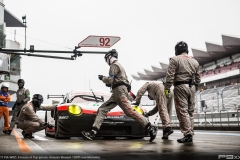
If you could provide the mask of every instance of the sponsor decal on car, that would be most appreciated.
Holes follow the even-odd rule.
[[[105,119],[110,118],[124,118],[124,116],[106,116]]]
[[[105,122],[105,121],[102,123],[106,123],[112,125],[120,124],[124,124],[124,122]]]
[[[69,116],[59,116],[59,119],[69,119]]]

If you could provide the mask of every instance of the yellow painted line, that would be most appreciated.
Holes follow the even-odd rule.
[[[15,130],[15,128],[13,131],[17,141],[20,149],[22,153],[32,153],[32,152],[29,147],[25,142],[18,134]]]
[[[136,148],[135,149],[139,148],[143,148],[143,144],[140,142],[135,142],[130,144],[130,148],[134,148],[132,149]]]

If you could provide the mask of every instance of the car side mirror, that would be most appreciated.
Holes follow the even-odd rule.
[[[104,103],[104,98],[105,97],[101,96],[101,99]]]

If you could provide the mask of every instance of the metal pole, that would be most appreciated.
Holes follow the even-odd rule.
[[[219,101],[219,94],[220,96],[219,89],[217,93],[218,93],[218,99],[217,97],[218,105],[218,113],[219,111],[219,104],[220,106]]]
[[[16,41],[16,30],[14,30],[14,41]]]
[[[25,45],[24,50],[27,50],[26,49],[26,22],[27,24],[26,19],[26,15],[21,17],[23,18],[22,19],[25,26]],[[25,52],[26,52],[27,51],[25,51]]]
[[[26,21],[25,23],[25,51],[26,49]]]
[[[36,54],[26,53],[8,53],[10,54],[23,55],[28,56],[39,57],[50,58],[59,59],[74,60],[74,58],[70,57],[72,58],[64,57],[55,56],[45,55]],[[4,53],[6,52],[1,52],[3,53]],[[0,50],[1,51],[1,48]]]
[[[88,54],[105,54],[108,52],[89,51],[62,51],[46,50],[34,50],[34,52],[51,53],[72,53],[70,54],[74,53],[78,53],[81,54],[83,53]],[[23,52],[23,50],[17,49],[6,49],[0,48],[0,51],[3,52]],[[26,50],[26,52],[33,52],[32,50]]]
[[[224,90],[223,88],[221,95],[222,101],[222,109],[225,109],[224,105],[223,94],[225,88],[224,86]]]
[[[238,124],[238,128],[239,126],[239,111],[240,109],[237,109],[237,114]]]

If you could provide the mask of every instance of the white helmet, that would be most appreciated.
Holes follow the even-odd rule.
[[[3,82],[1,88],[6,87],[4,88],[9,88],[9,84],[5,82]]]

